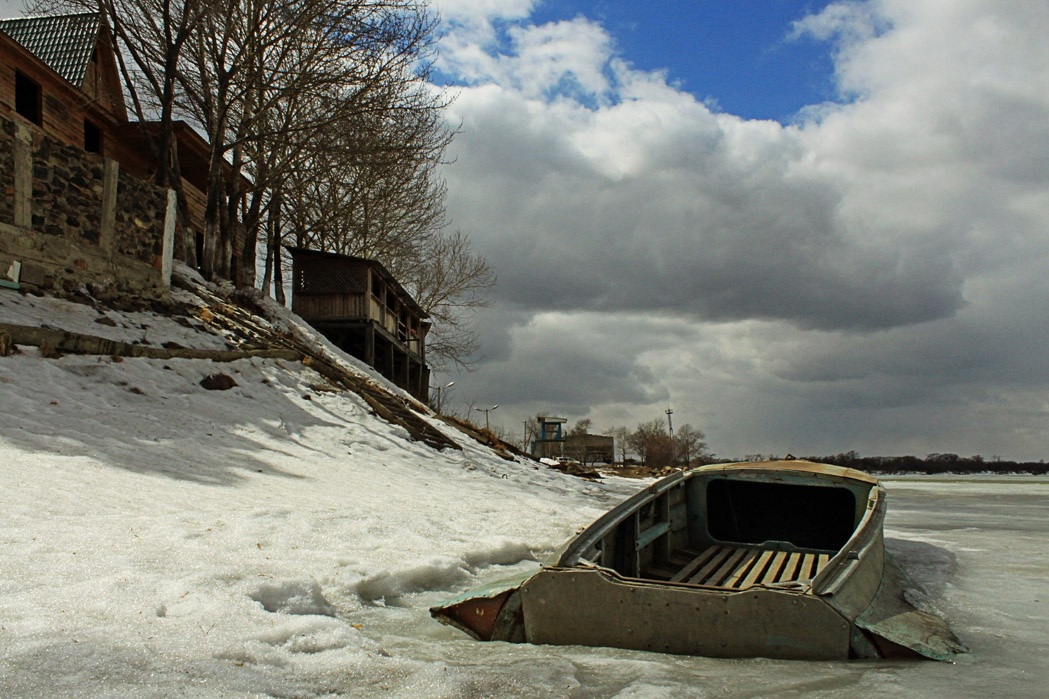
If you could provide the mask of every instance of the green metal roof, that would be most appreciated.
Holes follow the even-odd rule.
[[[0,30],[5,33],[41,60],[75,87],[82,88],[87,67],[93,53],[101,24],[101,13],[89,12],[76,14],[33,17],[0,20]]]

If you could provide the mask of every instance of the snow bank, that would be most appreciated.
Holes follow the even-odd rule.
[[[294,361],[246,359],[219,365],[204,361],[72,356],[43,360],[34,348],[22,347],[19,355],[0,358],[0,390],[5,416],[0,432],[0,508],[4,523],[0,560],[0,611],[4,640],[0,654],[0,695],[193,694],[312,693],[329,678],[345,689],[356,668],[380,685],[388,672],[402,685],[419,670],[390,656],[373,624],[355,621],[372,610],[419,607],[418,597],[465,587],[491,567],[533,560],[540,551],[551,550],[623,492],[497,457],[488,449],[443,426],[465,449],[437,452],[373,415],[356,394],[332,391],[322,376]],[[174,342],[190,347],[225,347],[224,338],[150,314],[122,313],[5,292],[0,298],[0,322],[39,324],[127,341]],[[199,381],[216,371],[229,375],[236,385],[225,391],[207,391]]]

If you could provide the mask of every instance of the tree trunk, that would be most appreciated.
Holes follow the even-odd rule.
[[[275,297],[276,301],[283,306],[287,305],[284,289],[284,284],[282,270],[282,259],[279,246],[274,249],[274,269]]]
[[[274,277],[275,262],[279,262],[280,246],[278,231],[279,231],[282,202],[282,194],[279,189],[274,192],[269,204],[269,213],[267,217],[267,242],[263,283],[262,288],[265,295],[270,295]]]

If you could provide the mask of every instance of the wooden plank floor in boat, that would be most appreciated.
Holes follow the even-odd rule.
[[[695,556],[670,578],[670,582],[683,582],[698,585],[745,589],[755,585],[806,581],[814,577],[830,558],[829,554],[822,554],[764,550],[753,548],[722,546],[711,546]]]

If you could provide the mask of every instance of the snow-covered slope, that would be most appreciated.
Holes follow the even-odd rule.
[[[527,462],[509,461],[434,419],[462,448],[437,451],[373,414],[361,396],[333,386],[301,362],[255,358],[219,364],[204,360],[73,356],[47,360],[36,348],[22,347],[20,354],[0,358],[0,518],[0,696],[61,695],[238,695],[260,693],[291,695],[346,692],[428,672],[383,647],[384,614],[394,618],[398,608],[425,615],[425,592],[455,590],[495,566],[528,565],[635,486],[588,483]],[[44,326],[122,340],[219,349],[228,344],[204,325],[143,312],[125,313],[0,290],[0,322]],[[199,381],[213,373],[225,373],[237,383],[230,390],[204,390]],[[328,346],[323,350],[346,368],[369,375],[357,362]],[[453,633],[433,622],[433,635]],[[289,313],[274,323],[296,325]]]

